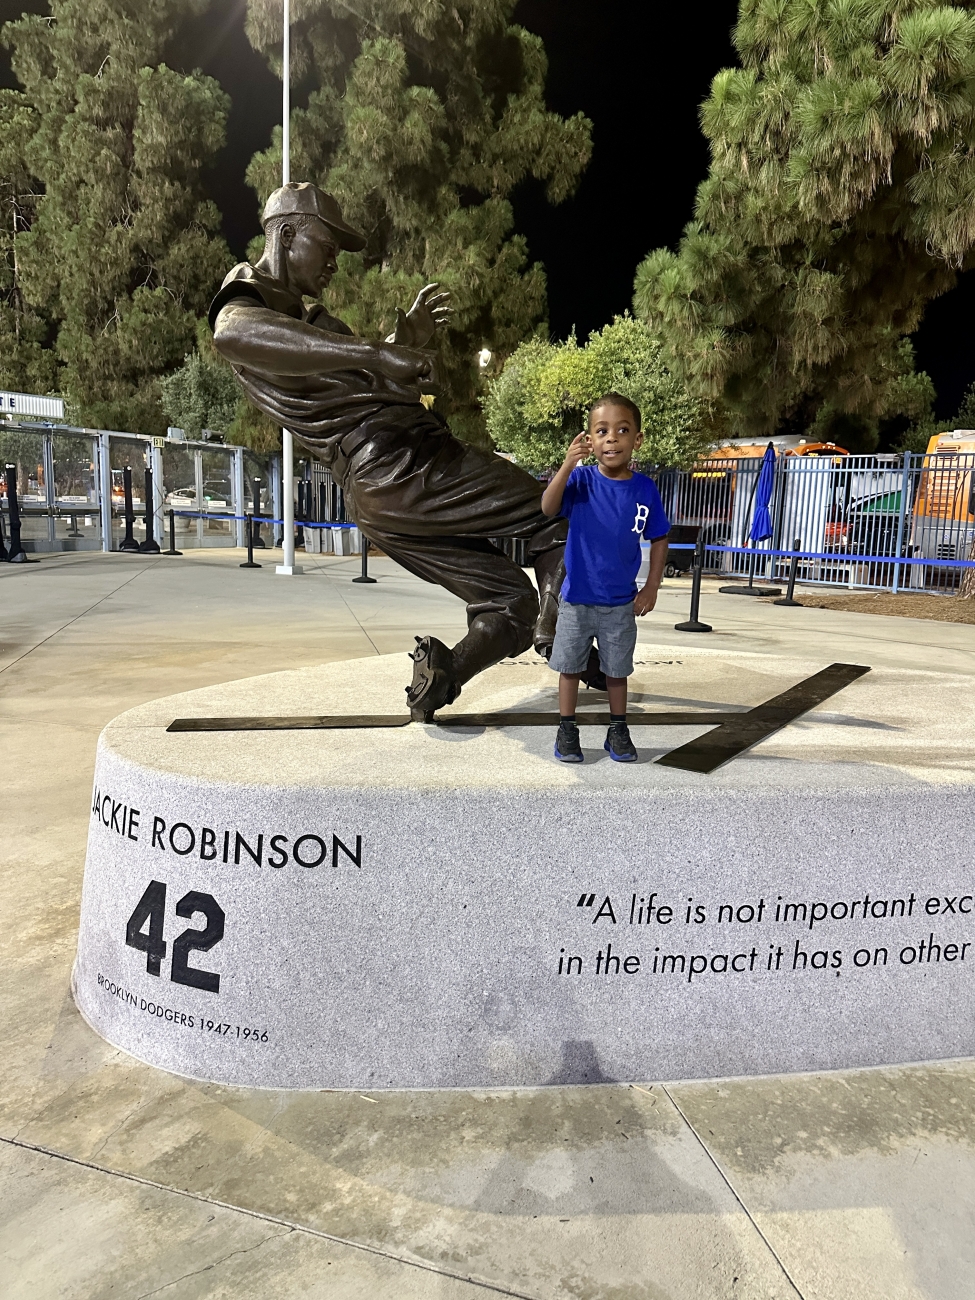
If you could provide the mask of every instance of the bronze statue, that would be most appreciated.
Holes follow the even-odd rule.
[[[544,485],[510,461],[456,440],[443,420],[420,403],[421,392],[434,384],[435,357],[426,347],[449,313],[448,296],[431,284],[421,290],[409,312],[399,311],[395,333],[380,343],[358,338],[318,302],[306,308],[303,299],[317,299],[335,274],[338,249],[362,250],[366,239],[344,222],[337,200],[310,183],[291,183],[271,194],[264,211],[265,253],[255,266],[243,262],[229,273],[212,304],[209,317],[218,351],[231,363],[248,398],[277,423],[287,428],[333,473],[363,534],[411,573],[440,585],[467,602],[468,634],[451,650],[435,637],[416,637],[413,682],[406,692],[413,717],[425,719],[458,697],[463,683],[502,658],[523,653],[533,642],[541,653],[549,652],[554,635],[567,522],[544,517],[539,506]],[[490,541],[491,537],[525,538],[539,588]],[[592,684],[597,684],[598,661],[593,664]]]

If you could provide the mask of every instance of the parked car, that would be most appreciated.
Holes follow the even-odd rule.
[[[692,567],[694,552],[688,549],[674,549],[675,545],[683,547],[687,545],[694,546],[702,530],[699,525],[673,525],[668,535],[668,548],[664,572],[666,577],[672,577],[688,572]]]

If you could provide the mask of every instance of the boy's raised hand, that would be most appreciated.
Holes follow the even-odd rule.
[[[571,471],[591,454],[591,449],[589,445],[587,432],[583,431],[573,439],[569,446],[564,459],[562,468]]]
[[[588,441],[588,433],[584,431],[575,437],[570,444],[561,467],[547,485],[541,497],[541,509],[546,516],[551,517],[559,513],[565,488],[572,472],[577,465],[592,453]]]

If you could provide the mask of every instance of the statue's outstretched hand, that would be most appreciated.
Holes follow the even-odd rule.
[[[387,341],[413,348],[424,348],[433,336],[437,327],[447,324],[451,313],[448,291],[439,291],[438,283],[431,283],[420,290],[408,313],[397,308],[397,324],[394,333]]]

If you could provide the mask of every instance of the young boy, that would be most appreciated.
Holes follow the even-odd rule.
[[[643,441],[640,410],[631,400],[613,391],[597,400],[589,410],[588,429],[572,440],[563,464],[542,495],[541,508],[546,516],[562,515],[570,521],[565,553],[566,577],[560,593],[558,622],[549,666],[559,672],[560,724],[553,754],[563,762],[584,762],[576,719],[577,692],[595,638],[601,667],[607,681],[611,721],[604,747],[615,762],[635,762],[638,756],[626,724],[627,679],[632,673],[637,617],[653,610],[666,558],[669,524],[653,480],[629,469],[631,458]],[[641,538],[651,540],[649,572],[645,585],[638,592],[636,582],[641,560]],[[579,463],[592,455],[597,465],[585,467]]]

